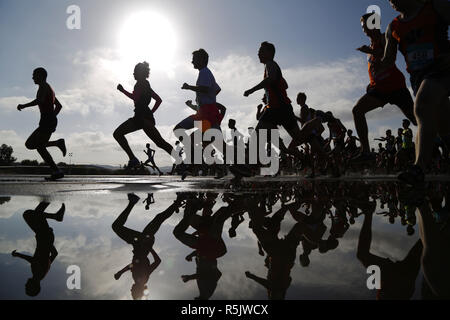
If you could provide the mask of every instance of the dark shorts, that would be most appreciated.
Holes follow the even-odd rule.
[[[292,105],[288,104],[290,105],[285,105],[280,107],[274,108],[266,108],[259,121],[269,123],[278,126],[283,126],[287,130],[291,130],[297,126],[297,121],[294,114],[293,110]]]
[[[384,105],[389,104],[387,103],[398,106],[401,110],[405,110],[410,109],[412,113],[414,107],[414,103],[409,90],[406,88],[387,93],[381,92],[375,88],[368,87],[367,94],[376,98],[384,103]]]
[[[439,81],[444,87],[447,91],[447,96],[450,96],[450,76],[449,72],[445,71],[433,70],[429,70],[425,71],[421,71],[413,72],[410,75],[410,80],[413,91],[415,97],[422,83],[426,79],[430,79]]]
[[[143,128],[144,126],[144,121],[149,121],[154,127],[155,123],[156,123],[152,112],[148,112],[146,113],[135,113],[134,117],[130,118],[138,127]]]
[[[51,133],[55,132],[57,125],[57,117],[53,115],[41,115],[41,118],[39,124],[38,130],[47,133]]]

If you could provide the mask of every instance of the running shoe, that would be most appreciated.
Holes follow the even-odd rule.
[[[131,168],[138,167],[142,164],[141,163],[137,158],[132,158],[134,159],[129,160],[128,164],[128,168]]]
[[[58,171],[57,171],[53,173],[52,173],[50,177],[44,178],[48,181],[55,181],[64,177],[64,173],[60,170]]]

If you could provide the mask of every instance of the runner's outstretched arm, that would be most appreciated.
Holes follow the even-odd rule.
[[[203,86],[192,86],[186,83],[184,83],[182,87],[183,90],[189,90],[193,91],[197,93],[208,93],[209,89],[209,87]]]
[[[18,257],[23,259],[30,263],[32,262],[32,257],[28,255],[23,254],[16,252],[16,251],[15,249],[12,253],[13,258],[14,257]]]
[[[121,84],[120,83],[117,87],[117,91],[118,90],[124,94],[131,99],[134,100],[134,95],[126,90],[125,90]]]
[[[37,99],[33,100],[33,101],[26,104],[19,104],[17,107],[18,110],[21,111],[23,109],[34,106],[38,105],[38,99]]]

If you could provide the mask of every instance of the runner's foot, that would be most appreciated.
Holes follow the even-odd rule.
[[[58,142],[58,147],[61,151],[63,155],[63,157],[65,157],[67,152],[66,146],[65,144],[65,140],[63,139],[59,139]]]
[[[64,220],[63,219],[65,211],[65,204],[63,203],[61,207],[56,214],[55,220],[60,222]]]
[[[128,199],[131,204],[136,204],[140,199],[137,195],[133,193],[129,193],[128,195]]]
[[[134,159],[129,160],[128,164],[128,168],[131,168],[138,167],[142,164],[141,163],[137,158],[132,158]]]
[[[52,173],[50,177],[44,178],[48,181],[55,181],[64,177],[64,173],[60,170],[59,171]]]

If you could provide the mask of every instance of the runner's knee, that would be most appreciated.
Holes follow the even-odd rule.
[[[34,150],[38,148],[38,146],[32,139],[28,139],[25,143],[26,148],[30,150]]]
[[[119,129],[116,129],[113,134],[113,137],[117,140],[118,140],[124,136]]]

